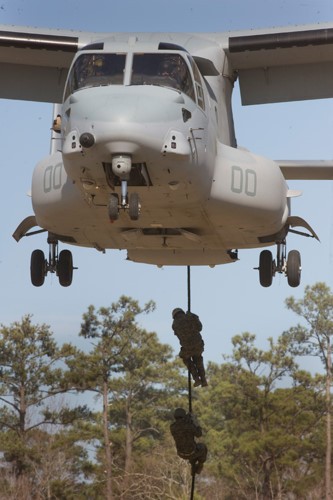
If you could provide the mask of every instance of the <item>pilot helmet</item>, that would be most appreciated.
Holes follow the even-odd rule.
[[[185,314],[183,309],[179,308],[175,308],[172,312],[172,318],[174,319],[178,313],[180,313]]]
[[[185,409],[181,408],[177,408],[174,413],[174,418],[177,419],[184,418],[186,416],[186,412]]]
[[[164,58],[160,64],[160,71],[163,75],[163,73],[169,74],[173,71],[175,66],[175,62],[170,58]]]
[[[102,68],[103,67],[105,63],[105,59],[103,55],[98,55],[93,58],[93,65],[98,68]]]

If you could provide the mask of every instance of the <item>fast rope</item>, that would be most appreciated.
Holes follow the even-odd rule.
[[[187,309],[189,313],[191,310],[191,271],[190,266],[187,266],[187,287],[188,305]],[[189,413],[192,414],[192,389],[191,374],[189,369],[188,372],[188,397]],[[191,465],[191,469],[192,481],[191,487],[190,500],[193,500],[194,498],[195,482],[195,478],[194,465]]]
[[[188,302],[188,306],[187,308],[188,312],[191,312],[191,271],[190,266],[187,266],[187,290]],[[192,411],[192,393],[191,374],[189,369],[188,371],[188,396],[189,412],[191,415]]]

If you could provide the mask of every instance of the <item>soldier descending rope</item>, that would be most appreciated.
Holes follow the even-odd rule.
[[[175,334],[179,339],[181,347],[179,355],[191,374],[194,380],[194,386],[207,386],[202,354],[204,350],[204,343],[200,332],[202,328],[202,325],[197,315],[188,311],[185,313],[180,307],[173,310],[172,315],[173,319],[172,328]]]
[[[207,455],[207,448],[205,444],[196,442],[194,438],[202,436],[202,429],[194,420],[193,416],[182,408],[177,408],[174,413],[175,421],[170,426],[170,430],[175,442],[178,456],[181,458],[189,461],[192,468],[192,475],[198,474],[202,471],[204,462],[206,461]]]
[[[192,400],[191,375],[194,380],[194,386],[207,386],[204,366],[202,354],[204,350],[204,343],[201,335],[202,325],[197,315],[190,312],[191,308],[190,277],[190,266],[187,266],[188,311],[185,313],[183,309],[179,308],[174,309],[172,313],[173,320],[172,327],[174,334],[178,337],[181,347],[179,354],[188,370],[188,391],[189,409],[188,413],[182,408],[177,408],[174,413],[175,420],[170,426],[170,430],[175,442],[178,456],[190,462],[191,466],[192,482],[190,500],[194,500],[195,478],[196,474],[200,474],[207,457],[207,448],[205,444],[196,442],[194,437],[202,437],[202,428],[196,423],[192,414]]]

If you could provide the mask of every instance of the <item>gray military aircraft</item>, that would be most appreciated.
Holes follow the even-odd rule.
[[[215,34],[147,33],[89,33],[0,25],[0,66],[1,70],[0,93],[1,98],[41,101],[55,104],[50,156],[38,163],[33,173],[31,194],[34,213],[22,221],[13,234],[15,239],[45,231],[49,248],[48,259],[42,250],[35,250],[31,257],[31,280],[33,285],[41,287],[48,272],[56,273],[62,286],[70,286],[73,275],[73,260],[70,250],[57,251],[59,242],[94,248],[103,252],[107,249],[127,249],[128,260],[158,265],[214,265],[238,261],[238,249],[266,247],[276,245],[276,258],[269,249],[261,250],[258,269],[261,286],[269,287],[276,272],[286,274],[290,286],[295,287],[300,284],[301,260],[298,250],[286,251],[286,236],[291,232],[318,238],[311,226],[300,217],[291,214],[291,198],[301,193],[288,189],[288,179],[332,179],[333,162],[275,161],[258,156],[237,146],[233,122],[231,100],[234,83],[239,79],[243,105],[333,97],[333,24],[310,26]]]

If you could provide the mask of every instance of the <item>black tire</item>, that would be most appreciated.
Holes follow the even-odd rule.
[[[259,268],[259,277],[260,283],[263,287],[267,287],[271,286],[273,278],[273,260],[272,253],[268,250],[264,250],[260,253]]]
[[[60,286],[67,287],[71,285],[73,276],[73,264],[72,253],[68,250],[62,250],[59,255],[57,267],[57,273],[59,280]]]
[[[138,220],[140,208],[139,197],[137,193],[131,193],[129,200],[129,215],[131,220]]]
[[[31,255],[30,268],[31,283],[35,286],[38,287],[43,285],[45,280],[46,270],[46,263],[44,254],[42,250],[34,250]]]
[[[299,251],[295,250],[293,250],[288,253],[287,264],[287,278],[289,286],[294,287],[298,287],[300,283],[301,279],[301,259]]]
[[[117,220],[119,216],[119,209],[118,207],[119,203],[119,199],[117,194],[111,194],[109,200],[108,209],[108,213],[110,221],[112,221],[112,222]]]

